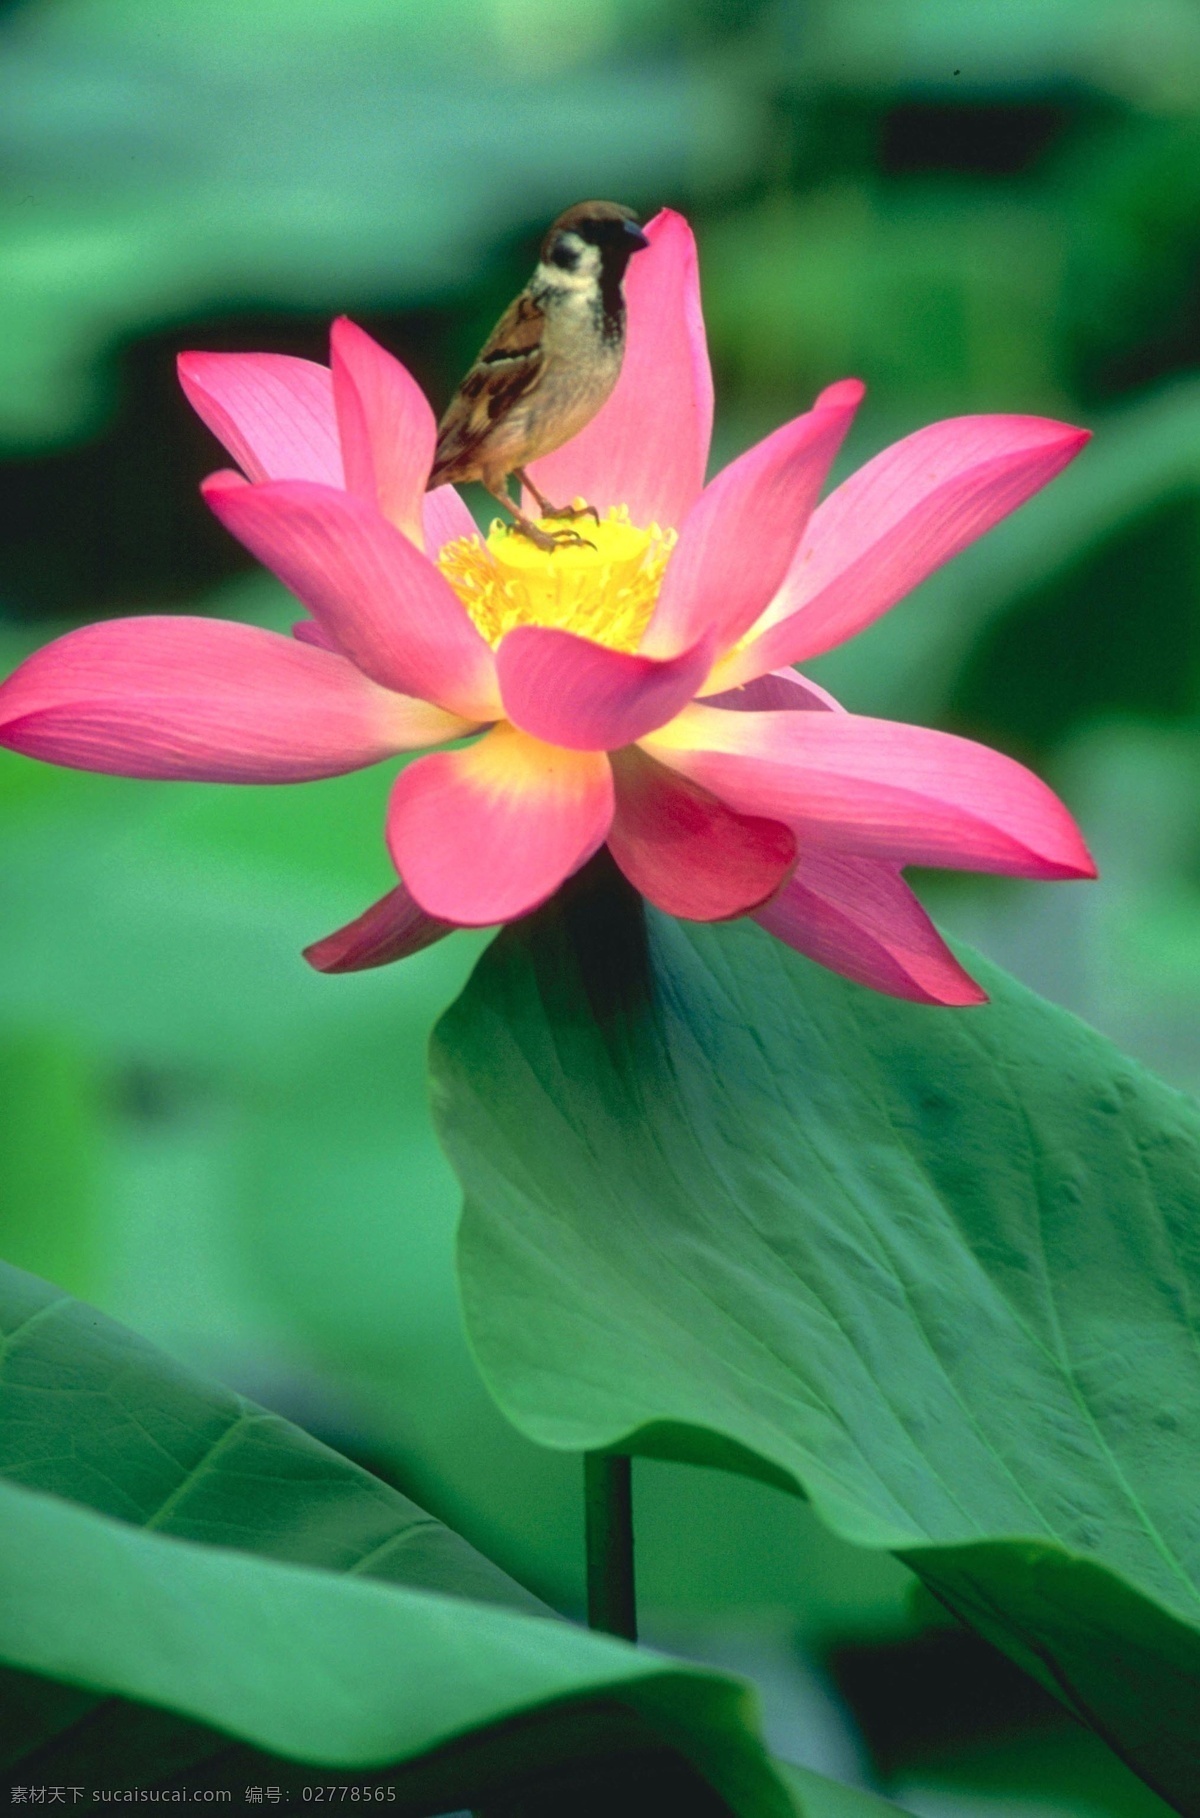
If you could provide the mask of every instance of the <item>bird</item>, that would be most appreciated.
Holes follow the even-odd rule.
[[[510,474],[536,499],[542,518],[577,518],[593,508],[554,507],[527,476],[527,463],[564,445],[594,417],[613,390],[620,373],[625,343],[624,277],[630,258],[650,244],[632,209],[596,199],[571,206],[552,223],[541,244],[539,261],[529,282],[504,313],[462,381],[440,423],[428,487],[478,480],[513,517],[513,529],[546,551],[587,541],[575,529],[543,530],[525,516],[506,490]]]

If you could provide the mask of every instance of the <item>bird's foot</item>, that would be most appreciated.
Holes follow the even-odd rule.
[[[542,550],[549,553],[563,548],[574,547],[596,547],[591,542],[572,529],[565,528],[560,530],[546,531],[524,517],[517,517],[511,527],[512,533],[524,536]]]
[[[546,507],[542,512],[543,517],[553,519],[568,519],[575,520],[590,515],[598,526],[601,519],[597,508],[581,499],[560,508]]]
[[[598,525],[601,516],[597,509],[581,498],[577,498],[570,504],[557,508],[551,505],[549,501],[533,483],[525,469],[516,467],[513,471],[518,481],[537,503],[540,515],[544,519],[575,519],[590,515]]]

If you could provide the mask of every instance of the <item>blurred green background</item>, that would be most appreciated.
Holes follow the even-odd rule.
[[[1078,812],[1103,868],[1099,886],[1026,887],[929,877],[920,884],[941,919],[1190,1090],[1200,1081],[1200,6],[1177,0],[437,0],[32,0],[0,8],[0,655],[5,665],[74,622],[134,610],[212,611],[286,626],[290,606],[200,506],[195,482],[224,459],[177,392],[172,363],[180,347],[265,348],[323,357],[329,316],[346,308],[412,366],[439,408],[500,309],[525,279],[546,220],[586,194],[686,210],[697,228],[718,393],[717,457],[724,459],[847,373],[871,387],[845,465],[936,416],[983,410],[1045,411],[1094,427],[1095,443],[1064,479],[818,671],[851,707],[967,731],[1038,765]],[[373,1463],[562,1607],[579,1609],[581,1525],[578,1463],[521,1442],[487,1404],[460,1331],[451,1264],[456,1193],[426,1113],[423,1041],[482,944],[463,935],[389,972],[317,979],[298,951],[386,888],[382,770],[292,791],[149,785],[57,772],[9,757],[0,766],[0,1248]],[[755,1673],[783,1753],[893,1790],[921,1814],[1148,1814],[1165,1810],[1008,1669],[914,1603],[900,1567],[839,1545],[783,1495],[737,1479],[639,1463],[639,1565],[650,1634]]]

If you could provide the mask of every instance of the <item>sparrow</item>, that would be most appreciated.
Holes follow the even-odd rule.
[[[515,530],[545,550],[586,541],[575,530],[544,531],[526,517],[508,495],[507,480],[510,473],[536,499],[543,518],[581,516],[583,509],[553,507],[528,477],[525,464],[564,445],[593,418],[613,390],[620,372],[625,344],[624,276],[630,257],[650,244],[632,210],[610,202],[588,200],[567,210],[548,228],[531,281],[507,309],[464,378],[441,421],[428,487],[478,480],[513,517]]]

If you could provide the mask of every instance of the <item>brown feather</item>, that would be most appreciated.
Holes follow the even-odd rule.
[[[505,312],[462,382],[439,427],[434,463],[428,483],[430,487],[474,475],[476,456],[496,418],[534,390],[543,371],[543,312],[527,293],[522,293]]]
[[[539,347],[544,328],[545,319],[544,312],[526,290],[520,294],[504,313],[477,358],[476,365],[487,363],[503,358],[514,358]]]

